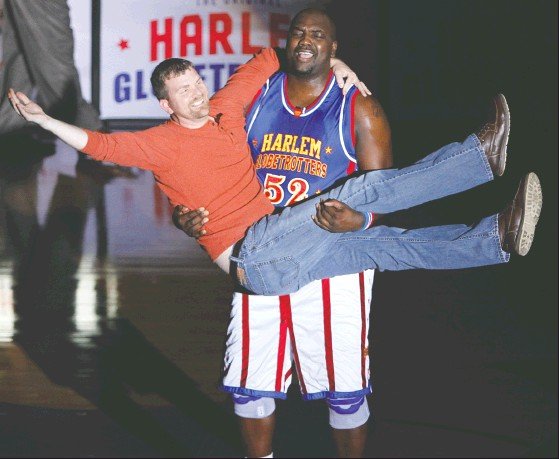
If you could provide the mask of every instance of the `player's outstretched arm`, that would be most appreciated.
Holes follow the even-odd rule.
[[[8,97],[11,104],[15,111],[26,120],[34,123],[46,130],[51,132],[56,136],[69,145],[77,150],[81,150],[86,146],[88,139],[87,133],[82,129],[76,126],[71,125],[55,119],[47,115],[42,108],[36,103],[28,98],[26,94],[14,91],[11,87],[8,92]]]

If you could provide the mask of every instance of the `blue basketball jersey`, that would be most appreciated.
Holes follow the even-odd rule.
[[[253,102],[246,119],[247,138],[259,178],[264,187],[266,195],[275,206],[281,207],[289,205],[318,193],[329,187],[337,180],[357,170],[354,144],[353,107],[357,93],[354,86],[344,97],[331,72],[322,94],[310,105],[302,109],[293,106],[288,99],[286,87],[288,77],[282,72],[278,72],[268,80]]]

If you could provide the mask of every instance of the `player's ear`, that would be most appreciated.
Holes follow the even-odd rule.
[[[331,52],[331,56],[329,57],[334,58],[336,56],[337,46],[337,41],[333,41],[332,46]]]

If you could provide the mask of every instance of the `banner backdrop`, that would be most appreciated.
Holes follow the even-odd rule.
[[[284,45],[289,23],[295,12],[310,6],[323,6],[329,1],[281,0],[169,0],[165,1],[137,0],[101,0],[100,25],[100,111],[102,119],[136,119],[165,118],[152,93],[149,80],[152,70],[161,60],[172,57],[182,57],[192,61],[212,93],[222,86],[238,65],[246,61],[261,47]]]

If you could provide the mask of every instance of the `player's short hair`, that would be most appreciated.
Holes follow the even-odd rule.
[[[188,60],[180,58],[169,58],[159,63],[154,69],[150,78],[151,83],[154,95],[156,96],[158,100],[165,99],[168,97],[167,91],[165,85],[165,81],[173,77],[180,76],[188,70],[193,67],[193,63]]]

